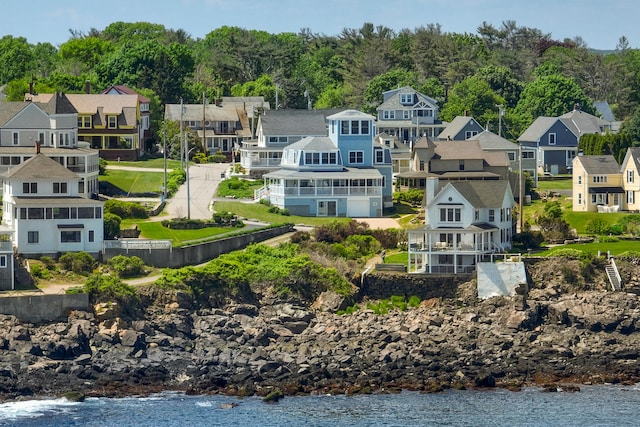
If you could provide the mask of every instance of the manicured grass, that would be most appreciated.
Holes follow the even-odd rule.
[[[564,219],[570,224],[572,228],[575,228],[580,235],[586,234],[586,226],[593,220],[603,220],[610,225],[612,225],[620,221],[625,216],[629,215],[629,213],[608,213],[586,212],[574,212],[570,210],[564,210]]]
[[[391,254],[388,254],[385,258],[384,263],[398,264],[402,264],[407,265],[408,263],[408,252],[404,251],[402,252],[395,253]]]
[[[608,251],[613,255],[617,255],[624,252],[631,251],[638,251],[640,247],[640,242],[632,240],[622,240],[615,242],[605,242],[581,243],[562,245],[539,252],[534,253],[535,256],[547,256],[553,253],[555,250],[568,248],[581,250],[595,255],[600,251],[602,255]]]
[[[222,227],[210,227],[193,230],[178,230],[166,228],[158,221],[130,220],[123,220],[120,228],[129,228],[136,224],[141,232],[140,238],[164,240],[171,240],[174,247],[184,245],[190,241],[201,240],[228,233],[240,230],[236,228]]]
[[[569,190],[573,189],[572,188],[572,180],[570,176],[566,179],[544,180],[539,180],[537,190],[540,191]]]
[[[216,201],[214,204],[214,209],[217,213],[225,211],[234,213],[239,217],[262,221],[272,223],[281,223],[290,222],[296,224],[303,224],[311,226],[321,225],[330,223],[334,221],[343,222],[349,222],[351,218],[319,217],[305,217],[292,215],[288,216],[268,212],[269,206],[254,202],[248,203],[236,201]]]
[[[105,181],[119,188],[123,191],[130,194],[141,193],[160,193],[164,182],[164,172],[145,172],[118,170],[108,170],[106,175],[99,176],[99,181]]]
[[[164,158],[151,158],[149,159],[143,159],[136,161],[108,161],[107,163],[108,165],[119,166],[136,167],[143,168],[164,168]],[[167,159],[167,169],[173,169],[180,168],[180,160]]]

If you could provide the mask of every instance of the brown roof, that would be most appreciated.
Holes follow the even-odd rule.
[[[435,147],[435,153],[442,159],[466,160],[475,159],[482,159],[485,157],[482,149],[478,141],[458,141],[455,140],[451,141],[434,141]]]

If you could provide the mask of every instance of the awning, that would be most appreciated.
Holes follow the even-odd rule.
[[[626,192],[625,191],[622,187],[590,187],[588,191],[589,194],[599,194],[614,193],[618,193],[622,194]]]

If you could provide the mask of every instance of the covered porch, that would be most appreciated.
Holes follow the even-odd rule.
[[[499,238],[499,228],[487,223],[475,223],[466,228],[432,228],[428,226],[408,231],[408,273],[429,273],[467,274],[475,271],[477,263],[489,260],[491,255],[504,249],[498,244]]]

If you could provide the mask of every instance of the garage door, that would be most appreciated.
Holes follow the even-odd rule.
[[[369,200],[348,200],[347,216],[352,218],[357,217],[370,217],[370,207]]]

